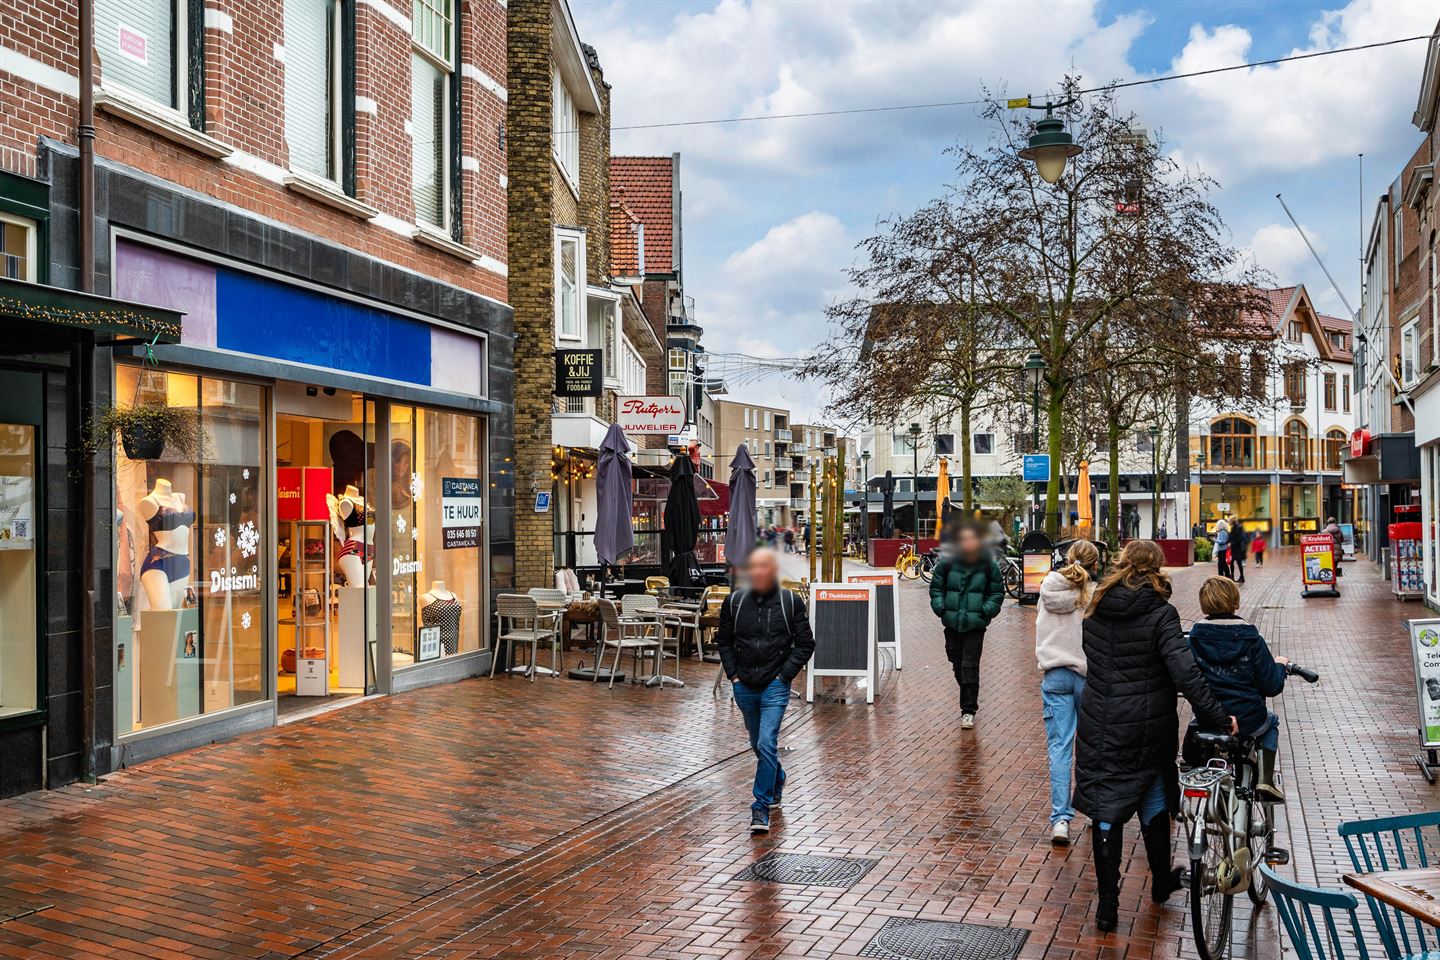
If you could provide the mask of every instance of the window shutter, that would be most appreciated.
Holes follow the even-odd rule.
[[[95,44],[101,63],[101,77],[106,84],[117,84],[169,107],[177,108],[176,97],[174,42],[175,17],[173,0],[98,0],[95,12]]]
[[[419,53],[412,53],[412,99],[413,195],[417,221],[440,227],[444,227],[444,101],[445,77],[433,64]]]
[[[335,178],[331,114],[334,38],[334,0],[285,0],[284,12],[285,46],[284,82],[285,102],[285,130],[291,168],[329,179]]]

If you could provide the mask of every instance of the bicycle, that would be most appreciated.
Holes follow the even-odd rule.
[[[900,546],[895,563],[895,568],[902,578],[913,580],[920,576],[921,560],[917,554],[913,545],[907,542]]]
[[[1275,846],[1274,801],[1262,799],[1256,792],[1256,740],[1250,737],[1203,731],[1193,723],[1185,736],[1185,757],[1206,757],[1204,765],[1185,768],[1180,775],[1182,800],[1180,817],[1185,826],[1190,863],[1188,875],[1192,927],[1200,960],[1220,960],[1226,953],[1230,940],[1233,897],[1244,891],[1258,908],[1265,902],[1269,893],[1258,864],[1281,865],[1289,862],[1289,851]],[[1286,673],[1316,684],[1320,675],[1294,663],[1284,665]]]
[[[997,545],[992,548],[995,561],[1001,572],[1006,594],[1016,600],[1021,599],[1023,592],[1023,569],[1018,558]]]
[[[934,569],[939,560],[939,549],[931,549],[921,556],[919,562],[919,575],[925,582],[929,583],[932,578]]]

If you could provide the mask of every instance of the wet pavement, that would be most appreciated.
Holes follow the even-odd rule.
[[[753,840],[746,831],[751,773],[741,720],[728,696],[711,697],[715,667],[687,662],[685,689],[608,688],[569,680],[476,680],[365,702],[308,721],[128,769],[94,786],[75,786],[0,803],[0,957],[573,957],[740,958],[861,956],[883,927],[917,918],[1023,930],[1019,957],[1052,959],[1194,957],[1181,897],[1161,908],[1149,903],[1139,839],[1132,827],[1117,933],[1095,934],[1088,839],[1062,850],[1048,843],[1048,780],[1032,635],[1034,611],[1008,603],[986,638],[978,728],[960,731],[956,688],[921,583],[902,589],[905,670],[884,674],[876,704],[795,701],[782,737],[790,780],[772,834]],[[1403,620],[1426,611],[1395,601],[1368,563],[1347,564],[1341,599],[1300,599],[1297,556],[1291,551],[1250,572],[1241,612],[1257,622],[1275,649],[1323,673],[1319,687],[1295,684],[1278,703],[1291,800],[1279,830],[1300,880],[1335,887],[1349,863],[1334,828],[1341,820],[1434,808],[1437,795],[1412,764],[1416,704]],[[870,860],[851,887],[774,883],[735,876],[773,852]],[[1253,913],[1242,896],[1237,904],[1235,957],[1280,956],[1273,906]],[[1181,615],[1196,617],[1195,591],[1207,569],[1175,572]],[[920,956],[954,957],[943,942]]]

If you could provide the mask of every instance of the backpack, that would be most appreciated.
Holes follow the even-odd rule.
[[[794,630],[792,622],[793,596],[792,591],[780,587],[780,604],[788,638],[793,644],[794,638]],[[732,620],[736,619],[746,597],[751,591],[747,588],[732,593],[730,599]]]

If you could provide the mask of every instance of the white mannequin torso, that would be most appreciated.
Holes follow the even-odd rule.
[[[182,512],[189,511],[184,494],[174,491],[169,481],[162,478],[157,480],[154,489],[139,502],[139,514],[148,523],[163,510]],[[168,553],[188,555],[190,550],[191,526],[187,524],[169,529],[152,531],[153,544]]]

